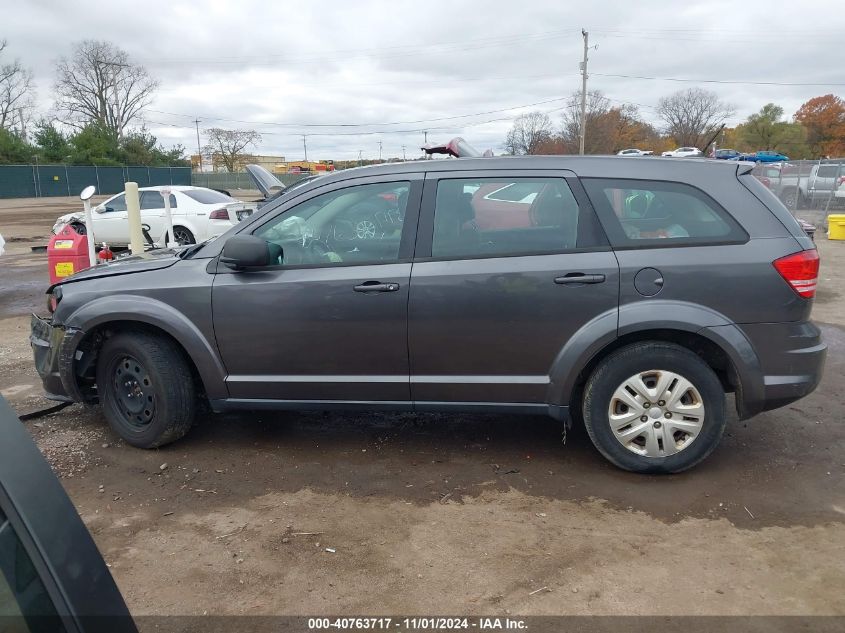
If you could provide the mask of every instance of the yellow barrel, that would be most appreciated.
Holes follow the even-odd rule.
[[[831,240],[845,240],[845,214],[831,214],[827,216],[828,224],[828,238]]]

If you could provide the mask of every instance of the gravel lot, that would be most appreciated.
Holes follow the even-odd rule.
[[[277,414],[207,415],[184,441],[153,452],[130,448],[109,431],[98,409],[76,405],[27,425],[93,534],[134,615],[155,614],[664,614],[774,615],[845,614],[845,407],[845,243],[828,242],[820,231],[817,241],[824,261],[815,312],[830,348],[825,379],[812,397],[745,422],[732,421],[715,455],[687,474],[660,477],[638,476],[615,470],[596,453],[582,429],[573,429],[563,446],[561,427],[551,419],[484,416],[291,413]],[[47,276],[46,255],[32,253],[29,247],[44,242],[55,217],[76,207],[71,199],[0,201],[0,231],[9,243],[0,263],[0,391],[20,413],[48,406],[30,358],[28,312],[42,310]]]

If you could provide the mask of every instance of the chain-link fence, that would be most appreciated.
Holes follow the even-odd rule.
[[[827,215],[845,207],[845,158],[810,161],[805,160],[771,163],[757,163],[752,173],[777,196],[794,215],[819,227],[825,224]]]
[[[199,172],[192,173],[191,184],[198,186],[214,189],[230,190],[237,189],[256,189],[256,186],[252,179],[247,172],[211,172],[207,173]],[[309,174],[275,174],[280,181],[287,186],[308,175]]]
[[[123,191],[125,183],[129,181],[137,182],[140,187],[162,185],[191,185],[191,169],[186,167],[114,167],[51,165],[0,165],[0,198],[16,198],[62,196],[76,196],[87,186],[94,185],[98,194],[113,194]]]

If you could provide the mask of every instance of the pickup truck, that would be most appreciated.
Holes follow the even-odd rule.
[[[835,193],[839,186],[845,182],[845,164],[839,163],[816,163],[811,165],[795,163],[783,163],[779,164],[758,164],[754,171],[755,175],[768,179],[770,188],[784,203],[789,209],[797,209],[828,201]]]

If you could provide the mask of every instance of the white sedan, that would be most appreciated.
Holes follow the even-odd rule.
[[[671,151],[662,152],[662,157],[677,157],[702,156],[702,151],[695,147],[681,147]]]
[[[617,156],[649,156],[653,155],[653,151],[648,150],[644,150],[633,148],[628,149],[624,149],[617,152]]]
[[[255,210],[255,203],[243,203],[221,192],[203,187],[183,186],[169,186],[174,239],[181,244],[192,244],[219,236]],[[130,243],[128,216],[125,193],[120,193],[92,208],[93,235],[96,243],[105,242],[110,245],[123,246]],[[164,201],[161,192],[163,186],[139,188],[141,220],[153,242],[162,246],[171,239],[166,239],[166,223]],[[84,212],[79,211],[61,216],[53,227],[53,233],[57,233],[65,224],[70,224],[76,231],[84,233]]]

